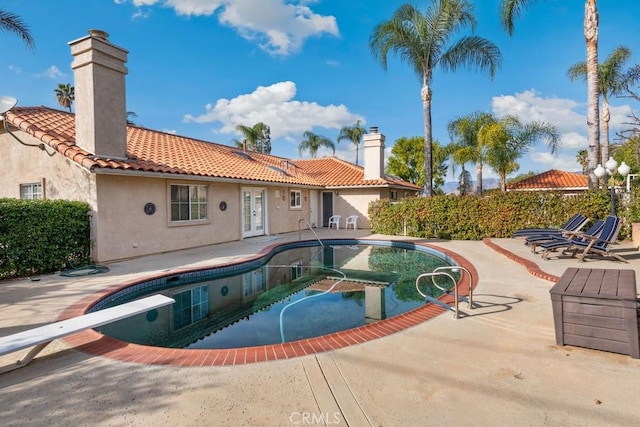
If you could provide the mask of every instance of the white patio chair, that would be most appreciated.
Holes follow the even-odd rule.
[[[339,229],[340,227],[340,223],[341,215],[334,215],[329,218],[328,226],[329,230],[332,226],[333,225],[335,225],[336,229]]]
[[[350,225],[352,226],[355,231],[357,228],[357,224],[358,216],[356,215],[352,215],[346,218],[346,227],[344,228],[348,229]]]

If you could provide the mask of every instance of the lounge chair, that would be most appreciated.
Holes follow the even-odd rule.
[[[581,252],[578,256],[579,261],[584,261],[584,258],[588,255],[596,254],[604,256],[609,256],[626,263],[629,262],[621,256],[612,252],[611,247],[616,241],[622,224],[619,218],[615,216],[608,216],[605,220],[599,235],[591,235],[584,233],[579,238],[573,239],[568,239],[564,242],[558,241],[553,241],[541,244],[540,247],[545,249],[542,255],[543,259],[548,259],[549,252],[563,248],[563,254],[572,250],[572,256],[576,256],[580,250]]]
[[[561,235],[563,231],[567,230],[574,231],[579,231],[588,222],[588,218],[578,212],[558,228],[530,228],[517,230],[513,235],[514,238],[531,236],[534,235],[545,235],[556,234]]]
[[[560,244],[560,242],[566,242],[566,240],[580,239],[584,235],[595,236],[599,236],[602,230],[604,224],[604,220],[597,220],[589,229],[584,232],[568,230],[564,230],[562,233],[548,234],[533,235],[526,237],[525,244],[530,245],[532,253],[536,253],[537,247],[545,243],[549,242],[550,246],[554,243]]]

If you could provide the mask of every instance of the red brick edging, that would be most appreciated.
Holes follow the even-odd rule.
[[[510,259],[524,266],[531,275],[556,283],[559,279],[559,277],[545,272],[538,265],[532,261],[521,257],[511,252],[492,242],[490,238],[484,238],[483,241],[486,245]]]
[[[446,310],[434,304],[428,304],[403,314],[368,325],[327,335],[287,343],[231,349],[173,349],[148,346],[124,342],[101,334],[92,329],[63,338],[67,344],[82,352],[128,362],[158,365],[187,366],[213,366],[245,364],[263,361],[286,359],[333,350],[381,338],[417,325],[442,313]],[[94,305],[106,296],[133,284],[126,282],[87,297],[66,309],[58,319],[66,319],[84,314]],[[434,249],[447,255],[459,265],[469,270],[474,279],[472,285],[476,286],[479,277],[476,269],[467,259],[452,251],[433,245],[421,243],[414,244]],[[234,263],[241,263],[258,258],[272,250],[277,244],[264,249],[258,254]],[[461,275],[460,288],[463,295],[470,284],[466,275]],[[453,303],[453,297],[446,295],[439,299],[446,303]],[[199,268],[207,269],[213,266]],[[140,283],[139,278],[134,283]]]

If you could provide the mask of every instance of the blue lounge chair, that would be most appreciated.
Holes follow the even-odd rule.
[[[517,230],[513,235],[514,238],[531,236],[536,235],[545,235],[556,234],[561,235],[563,230],[578,231],[588,222],[588,218],[579,213],[577,213],[558,228],[530,228]]]
[[[589,229],[584,232],[567,230],[559,234],[547,235],[536,235],[528,236],[525,240],[525,244],[529,245],[533,253],[536,253],[537,247],[542,245],[548,243],[547,248],[553,248],[555,244],[560,247],[564,246],[567,240],[582,239],[582,236],[586,235],[593,236],[599,236],[604,225],[604,220],[597,220]]]
[[[615,216],[608,216],[605,220],[600,234],[597,236],[585,234],[576,239],[569,239],[565,242],[549,242],[539,245],[545,250],[542,256],[544,259],[548,259],[548,254],[552,251],[562,248],[564,253],[572,250],[572,256],[576,256],[580,250],[581,252],[578,256],[579,261],[584,261],[585,256],[595,254],[612,257],[620,261],[627,263],[628,261],[621,256],[612,252],[611,247],[616,241],[622,224],[619,218]]]

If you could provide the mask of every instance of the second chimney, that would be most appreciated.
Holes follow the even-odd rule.
[[[378,132],[378,127],[370,127],[370,133],[364,135],[363,140],[364,164],[364,180],[372,180],[384,178],[384,146],[385,136]]]

